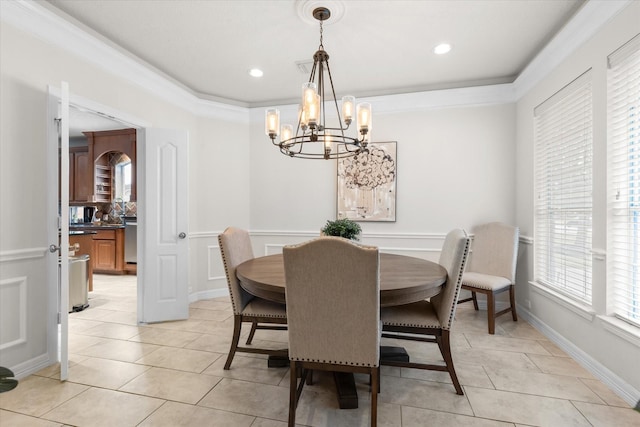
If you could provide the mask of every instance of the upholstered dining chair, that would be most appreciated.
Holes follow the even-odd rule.
[[[285,246],[283,250],[289,335],[290,387],[289,426],[295,426],[296,407],[310,370],[362,373],[369,374],[371,379],[371,426],[377,426],[377,397],[379,380],[380,328],[379,303],[380,299],[379,254],[377,247],[363,246],[343,238],[325,236],[294,246]],[[298,385],[298,372],[302,378]]]
[[[425,300],[405,305],[381,308],[381,318],[383,325],[383,337],[437,343],[444,360],[444,365],[392,360],[382,360],[380,364],[395,366],[448,372],[457,394],[463,395],[463,391],[456,374],[450,347],[450,333],[453,322],[469,248],[469,237],[463,229],[454,229],[446,235],[440,257],[439,264],[447,270],[447,280],[441,292],[429,300]]]
[[[236,274],[236,266],[254,257],[249,234],[246,230],[233,227],[228,227],[218,238],[234,314],[234,327],[231,345],[224,369],[229,370],[236,352],[256,353],[286,357],[287,349],[278,350],[253,347],[244,347],[238,346],[243,322],[251,322],[252,328],[246,344],[250,344],[256,329],[286,329],[287,318],[285,305],[268,301],[250,294],[242,288]]]
[[[515,301],[515,280],[519,235],[519,228],[499,222],[492,222],[477,227],[474,234],[469,264],[462,281],[462,289],[471,291],[471,297],[459,300],[459,303],[473,301],[474,308],[478,311],[477,292],[486,295],[487,300],[488,334],[495,334],[495,317],[511,312],[513,321],[517,321],[517,317]],[[495,311],[495,295],[509,290],[510,306],[498,312]]]

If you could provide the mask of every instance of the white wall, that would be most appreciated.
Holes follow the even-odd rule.
[[[215,235],[232,221],[241,226],[249,227],[248,110],[244,118],[229,120],[208,115],[200,116],[173,104],[124,78],[115,76],[99,64],[83,59],[2,21],[0,22],[0,58],[0,107],[0,268],[0,365],[12,367],[18,375],[53,361],[48,360],[47,324],[50,319],[49,302],[57,297],[47,288],[46,265],[50,255],[46,249],[50,243],[47,239],[46,213],[47,189],[46,127],[47,85],[59,86],[62,80],[69,82],[71,93],[140,119],[157,127],[183,129],[189,131],[190,143],[189,197],[190,287],[194,293],[214,287],[217,283],[207,269],[215,257],[201,246],[216,242]]]
[[[376,98],[373,108],[373,141],[397,141],[397,222],[361,222],[364,237],[372,233],[384,233],[390,235],[432,233],[445,234],[452,228],[461,227],[470,230],[479,223],[491,220],[511,222],[515,221],[515,167],[512,160],[515,155],[515,105],[510,104],[414,109],[409,111],[376,113],[376,107],[384,111],[389,111],[385,103],[394,103],[394,96]],[[253,111],[251,127],[251,225],[253,230],[286,231],[318,231],[328,219],[336,218],[336,162],[299,159],[292,159],[279,153],[263,131],[263,111]]]
[[[605,256],[606,242],[606,74],[607,56],[638,33],[640,29],[640,2],[632,2],[624,11],[616,16],[593,37],[573,53],[523,97],[517,103],[517,145],[516,164],[517,168],[516,219],[522,234],[530,238],[522,248],[518,266],[517,300],[527,318],[583,364],[589,367],[631,403],[640,400],[640,371],[636,368],[640,357],[640,332],[635,328],[626,328],[623,323],[607,317]],[[590,68],[592,72],[594,112],[593,135],[594,139],[593,248],[596,253],[593,259],[593,308],[579,307],[562,298],[547,293],[530,283],[533,279],[533,210],[535,197],[533,185],[534,167],[534,135],[533,108]]]
[[[248,129],[246,123],[228,122],[217,119],[198,117],[197,122],[198,141],[192,141],[190,147],[190,179],[189,183],[190,199],[189,231],[190,243],[190,292],[192,300],[216,296],[226,292],[227,286],[218,246],[217,235],[230,225],[248,229],[250,225],[250,208],[249,199],[250,183]]]

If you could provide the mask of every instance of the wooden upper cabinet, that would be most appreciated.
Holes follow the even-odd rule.
[[[92,194],[91,178],[92,170],[92,163],[89,158],[88,148],[82,151],[77,151],[74,153],[73,166],[74,170],[73,175],[74,188],[73,193],[73,199],[76,201],[85,203]]]
[[[89,132],[83,132],[88,141],[88,156],[93,166],[93,173],[90,181],[91,194],[106,196],[106,183],[108,180],[103,160],[97,161],[105,154],[111,152],[121,152],[127,155],[131,160],[131,192],[130,201],[137,201],[136,168],[136,129],[132,128],[117,130]]]
[[[73,204],[83,203],[87,202],[92,193],[92,174],[93,172],[92,163],[89,158],[88,147],[84,146],[81,147],[71,147],[69,151],[69,202]]]

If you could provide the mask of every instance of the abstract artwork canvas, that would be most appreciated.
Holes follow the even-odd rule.
[[[396,142],[377,142],[368,144],[368,152],[364,152],[352,157],[338,159],[337,219],[346,218],[356,221],[388,221],[392,222],[396,220],[396,196],[397,162]]]

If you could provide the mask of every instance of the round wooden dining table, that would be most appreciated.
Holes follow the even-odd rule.
[[[380,306],[383,307],[407,304],[429,298],[439,293],[446,280],[447,274],[446,270],[437,263],[418,258],[394,254],[380,253]],[[236,274],[242,286],[247,292],[264,299],[280,303],[285,303],[285,288],[284,265],[282,253],[252,259],[244,262],[236,267]]]
[[[440,292],[447,276],[446,270],[437,263],[418,258],[394,254],[380,253],[380,307],[408,304],[434,296]],[[285,303],[285,286],[284,263],[282,254],[277,254],[252,259],[244,262],[237,266],[236,273],[242,287],[248,292],[258,297],[278,303]],[[358,407],[357,389],[354,380],[353,374],[341,372],[335,372],[334,377],[336,385],[339,407],[343,409],[352,409]],[[397,355],[399,349],[408,358],[403,348],[389,347],[381,347],[381,358],[384,358],[384,353],[386,349]],[[280,366],[277,361],[273,361],[274,366]]]

